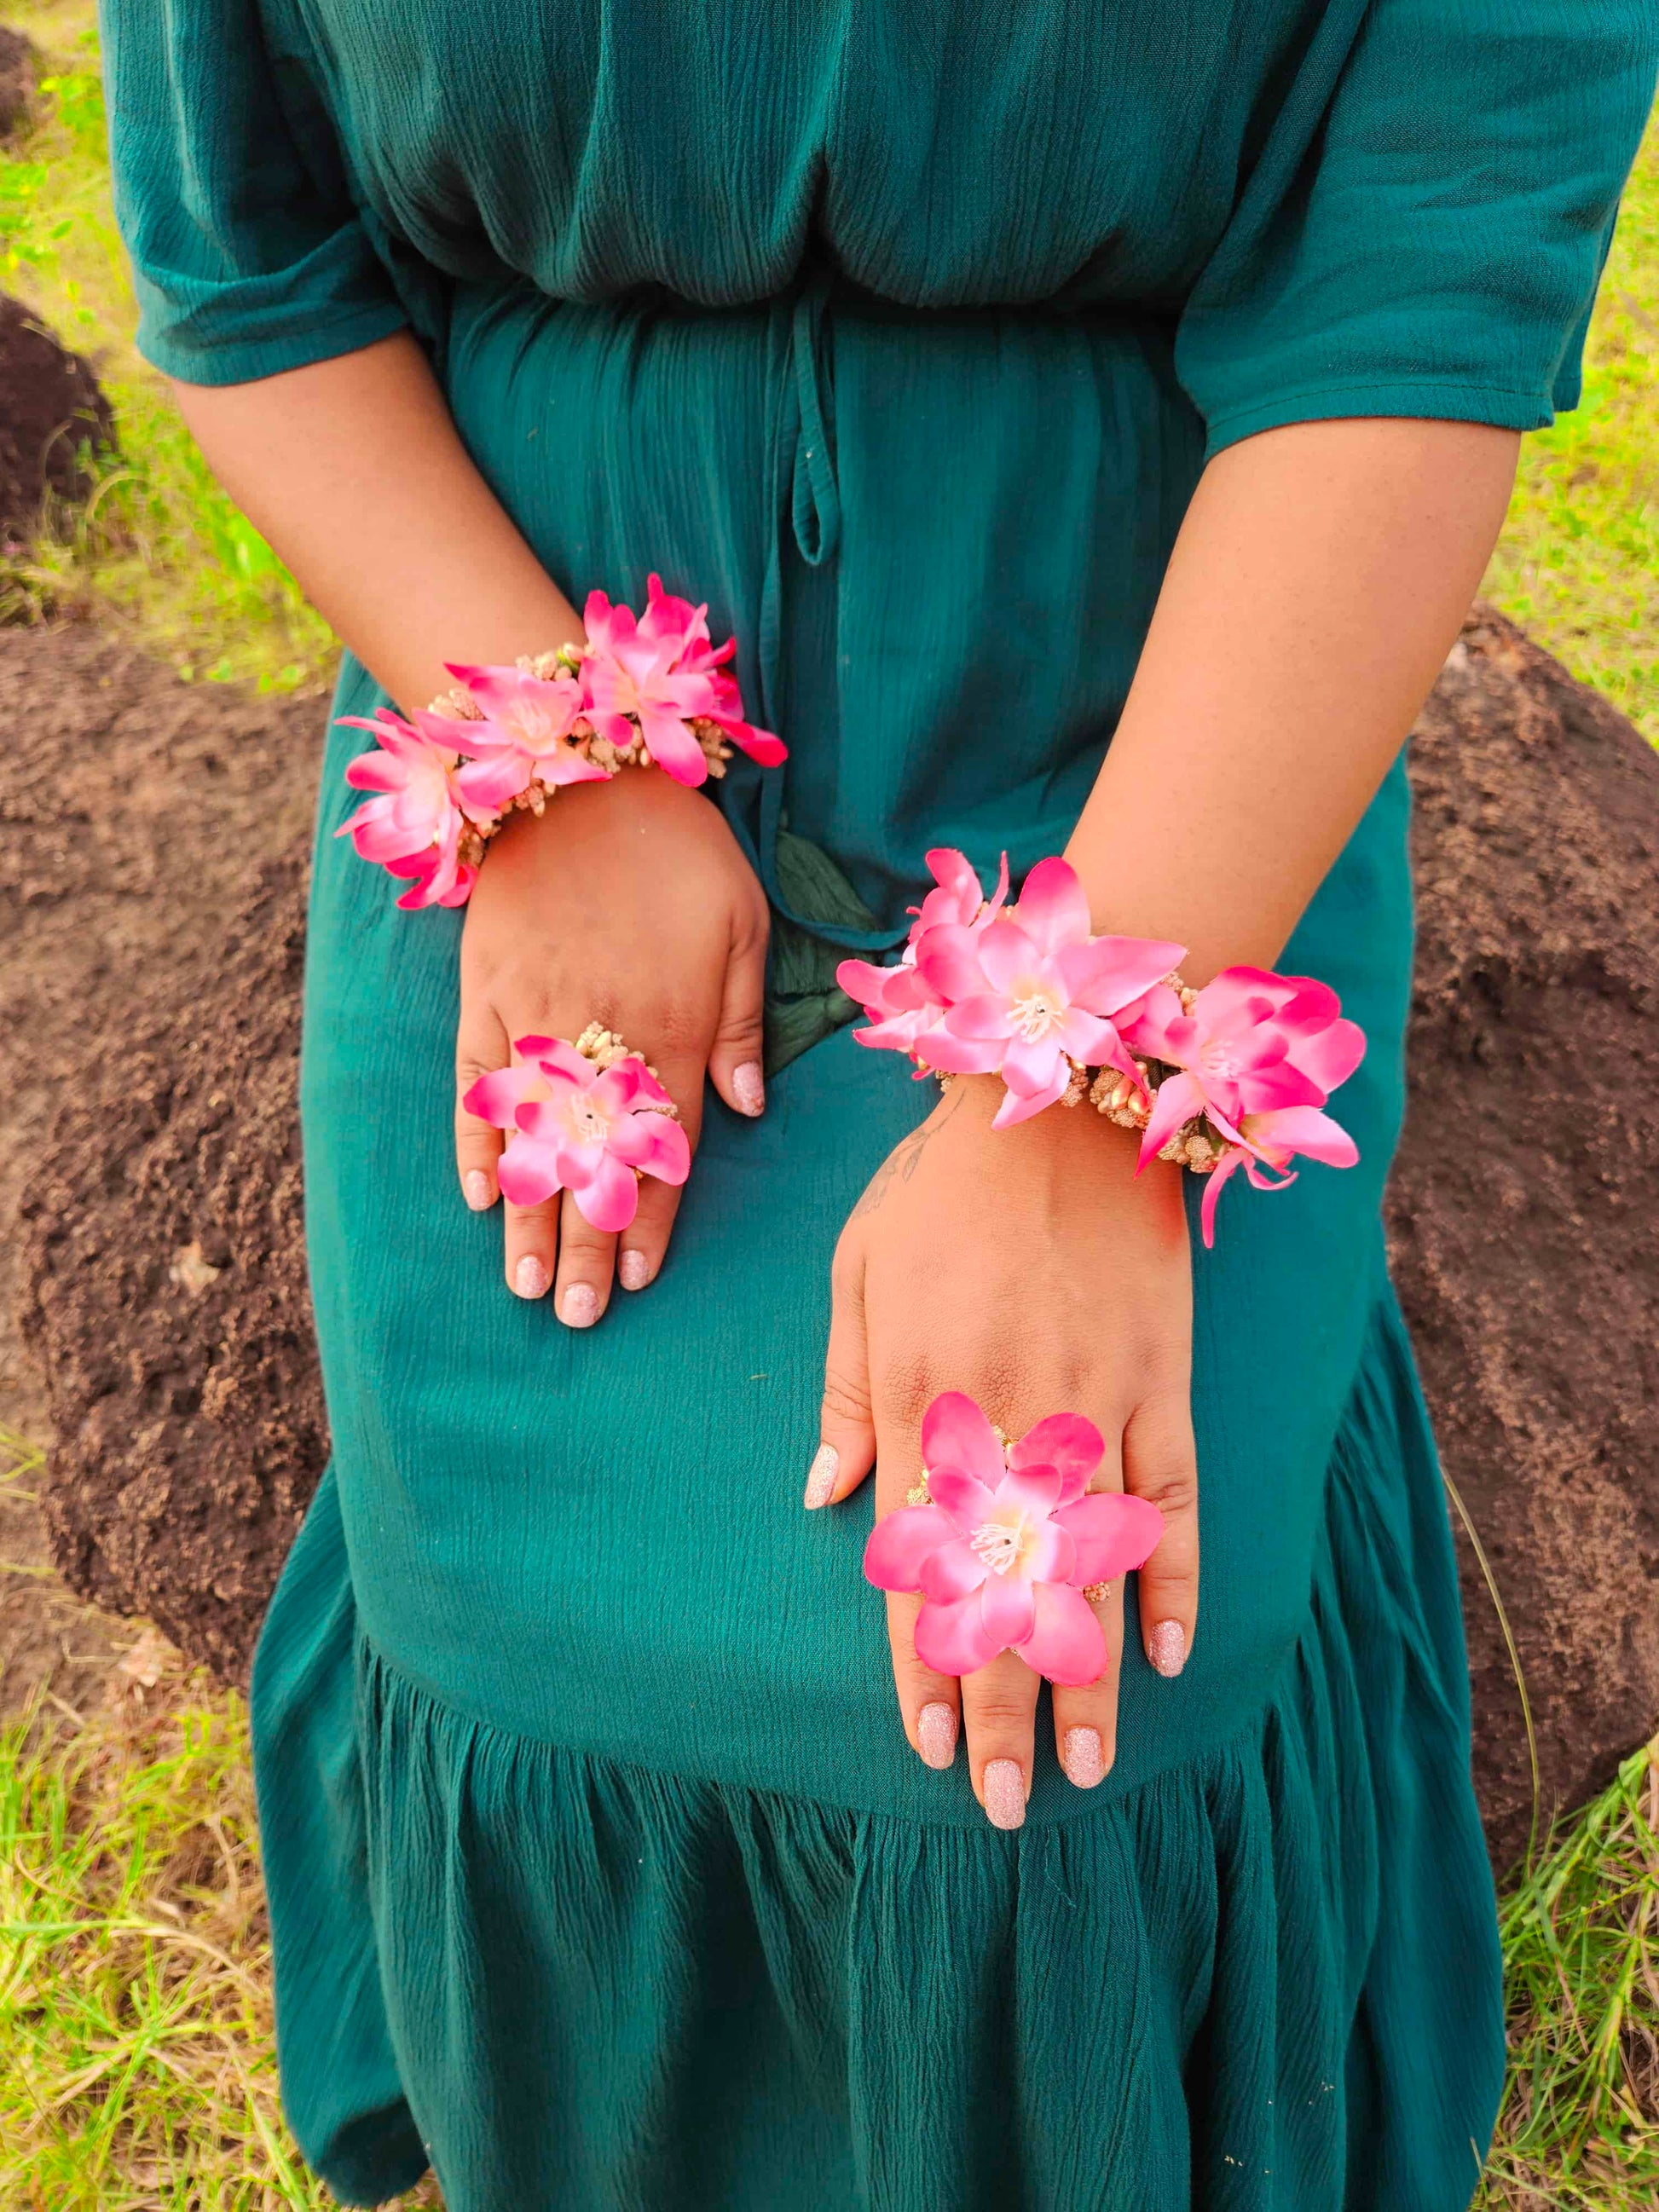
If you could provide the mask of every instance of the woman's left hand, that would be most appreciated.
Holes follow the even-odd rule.
[[[1190,1414],[1191,1280],[1180,1170],[1160,1162],[1135,1176],[1137,1139],[1085,1106],[1050,1109],[1006,1131],[990,1127],[1003,1088],[996,1078],[957,1077],[927,1122],[894,1149],[854,1209],[836,1249],[820,1448],[807,1487],[809,1506],[846,1498],[876,1466],[878,1515],[896,1509],[919,1478],[921,1416],[941,1390],[963,1390],[1012,1436],[1058,1411],[1087,1415],[1107,1439],[1094,1489],[1126,1487],[1164,1512],[1165,1532],[1139,1577],[1139,1629],[1152,1662],[1164,1674],[1178,1672],[1194,1633],[1198,1583],[1196,1471]],[[923,1667],[913,1646],[920,1598],[890,1595],[889,1626],[902,1719],[912,1745],[931,1765],[950,1765],[959,1725],[965,1723],[973,1789],[995,1824],[1018,1826],[1030,1786],[1039,1678],[1013,1650],[959,1680]],[[1101,1781],[1114,1757],[1123,1613],[1121,1583],[1097,1607],[1109,1653],[1105,1670],[1092,1685],[1053,1690],[1056,1748],[1064,1771],[1081,1788]]]

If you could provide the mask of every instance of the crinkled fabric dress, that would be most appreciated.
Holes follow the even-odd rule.
[[[1230,1190],[1214,1254],[1196,1253],[1195,1396],[1206,1583],[1198,1645],[1177,1682],[1127,1655],[1118,1765],[1094,1793],[1065,1785],[1043,1735],[1026,1826],[992,1831],[956,1770],[925,1769],[895,1720],[881,1602],[860,1578],[872,1500],[805,1516],[833,1243],[851,1202],[929,1095],[852,1039],[834,959],[899,941],[935,843],[1021,871],[1064,843],[1114,731],[1176,531],[1207,455],[1270,426],[1356,414],[1443,416],[1528,428],[1576,402],[1580,342],[1659,46],[1651,0],[105,0],[115,161],[151,361],[190,382],[246,381],[416,330],[477,462],[565,592],[639,599],[653,568],[738,637],[744,695],[792,750],[781,774],[738,763],[719,793],[775,902],[771,1109],[752,1125],[714,1103],[665,1276],[584,1335],[502,1291],[499,1224],[459,1203],[449,1139],[459,915],[394,912],[389,880],[337,842],[353,733],[328,737],[312,907],[303,1078],[310,1255],[335,1455],[270,1609],[253,1703],[286,2106],[307,2159],[347,2203],[380,2200],[434,2165],[453,2212],[1450,2212],[1469,2198],[1496,2105],[1503,2054],[1493,1899],[1468,1775],[1467,1674],[1433,1443],[1385,1273],[1378,1201],[1399,1122],[1411,945],[1404,775],[1395,769],[1301,925],[1285,964],[1330,980],[1371,1042],[1342,1105],[1364,1162],[1270,1196]],[[380,695],[348,659],[335,711],[370,712]]]

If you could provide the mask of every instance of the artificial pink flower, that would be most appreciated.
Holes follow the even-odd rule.
[[[931,1504],[899,1508],[877,1522],[866,1547],[865,1573],[878,1588],[923,1595],[914,1632],[916,1653],[925,1665],[955,1676],[975,1672],[1006,1650],[1016,1650],[1032,1668],[1064,1686],[1097,1680],[1108,1657],[1103,1630],[1083,1590],[1143,1565],[1163,1534],[1163,1516],[1150,1502],[1119,1492],[1087,1491],[1104,1443],[1094,1424],[1074,1413],[1051,1414],[1006,1450],[979,1406],[963,1392],[937,1396],[924,1416],[921,1444]]]
[[[493,811],[481,806],[461,788],[456,734],[472,726],[420,709],[412,723],[384,707],[372,718],[339,717],[342,726],[370,730],[379,739],[379,749],[354,757],[344,774],[350,787],[380,794],[363,804],[335,834],[350,836],[360,856],[413,882],[412,888],[396,902],[400,908],[461,904],[469,895],[477,871],[459,860],[459,844],[465,823],[488,822]]]
[[[856,1041],[870,1048],[896,1049],[914,1055],[923,1036],[937,1026],[946,1011],[946,1000],[921,976],[917,966],[917,945],[930,929],[948,924],[971,930],[985,928],[1003,908],[1008,887],[1007,857],[1002,855],[998,883],[989,902],[972,866],[959,849],[932,848],[924,857],[936,884],[919,908],[908,909],[915,916],[902,958],[896,966],[881,967],[863,960],[844,960],[836,969],[840,988],[865,1008],[871,1027],[854,1032]]]
[[[1360,1026],[1341,1017],[1337,994],[1312,978],[1283,976],[1249,966],[1220,971],[1185,1010],[1173,988],[1159,984],[1124,1020],[1133,1050],[1171,1069],[1158,1086],[1140,1149],[1144,1167],[1186,1123],[1202,1115],[1225,1146],[1210,1176],[1202,1206],[1203,1241],[1210,1247],[1219,1190],[1241,1164],[1257,1188],[1281,1188],[1296,1177],[1285,1170],[1297,1153],[1342,1168],[1354,1164],[1359,1154],[1349,1134],[1322,1110],[1332,1091],[1350,1076],[1363,1057],[1366,1042]]]
[[[948,1008],[919,1049],[930,1066],[951,1073],[1000,1073],[1007,1091],[993,1125],[1002,1128],[1029,1118],[1063,1097],[1076,1067],[1113,1066],[1132,1077],[1137,1073],[1112,1017],[1139,1001],[1183,956],[1184,947],[1168,942],[1091,933],[1088,904],[1076,872],[1062,859],[1048,857],[1030,871],[1017,905],[976,933],[947,923],[927,931],[917,945],[917,968]]]
[[[579,1211],[594,1228],[613,1232],[629,1226],[636,1211],[641,1174],[678,1186],[687,1179],[691,1158],[685,1131],[673,1117],[670,1096],[637,1054],[631,1054],[603,1070],[563,1040],[531,1035],[515,1041],[519,1064],[486,1074],[472,1085],[462,1101],[465,1111],[512,1133],[499,1163],[498,1181],[503,1195],[514,1205],[538,1205],[562,1189],[569,1189]]]
[[[754,728],[744,720],[738,687],[722,665],[735,649],[734,641],[714,649],[706,624],[706,610],[665,592],[658,574],[649,576],[647,611],[641,619],[598,590],[589,595],[584,615],[587,644],[582,664],[583,708],[598,732],[621,749],[632,744],[637,729],[652,759],[680,783],[699,786],[708,776],[708,761],[690,723],[696,718],[712,720],[762,764],[775,764],[786,757],[786,749],[772,733]]]
[[[447,672],[465,687],[483,711],[483,720],[453,724],[464,750],[474,757],[458,772],[458,787],[469,799],[497,815],[535,780],[549,788],[585,781],[605,780],[606,770],[587,758],[571,740],[583,710],[582,686],[563,671],[545,680],[512,665],[445,664]]]
[[[1282,1189],[1297,1178],[1289,1170],[1289,1160],[1299,1154],[1341,1169],[1357,1164],[1359,1154],[1352,1138],[1331,1117],[1312,1105],[1283,1107],[1240,1117],[1242,1143],[1227,1145],[1216,1165],[1207,1172],[1200,1212],[1203,1241],[1206,1249],[1213,1247],[1215,1212],[1222,1187],[1241,1165],[1252,1186],[1260,1190]],[[1277,1171],[1278,1179],[1264,1172],[1264,1167]]]

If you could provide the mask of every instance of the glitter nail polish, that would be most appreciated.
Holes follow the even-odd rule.
[[[732,1091],[740,1109],[746,1115],[757,1117],[763,1109],[765,1099],[763,1071],[759,1062],[747,1062],[737,1067],[732,1073]]]
[[[618,1277],[623,1289],[632,1291],[642,1289],[650,1279],[649,1265],[645,1255],[635,1249],[625,1249],[620,1255],[618,1265]]]
[[[1062,1765],[1069,1781],[1076,1787],[1090,1790],[1103,1781],[1106,1771],[1103,1741],[1100,1732],[1091,1726],[1079,1725],[1067,1729],[1063,1742]]]
[[[534,1300],[544,1297],[550,1286],[550,1276],[544,1261],[535,1255],[525,1255],[517,1264],[513,1280],[514,1291],[521,1297]]]
[[[463,1188],[465,1202],[471,1210],[482,1212],[488,1209],[491,1202],[489,1177],[483,1170],[476,1169],[467,1172],[463,1180]]]
[[[1156,1623],[1147,1640],[1147,1653],[1151,1664],[1162,1675],[1171,1678],[1181,1674],[1187,1655],[1186,1638],[1182,1625],[1177,1620],[1169,1619]]]
[[[1024,1776],[1018,1762],[1011,1759],[997,1759],[988,1763],[983,1771],[982,1782],[984,1808],[990,1822],[999,1829],[1012,1830],[1023,1826],[1026,1812],[1026,1791]]]
[[[563,1296],[561,1304],[561,1317],[568,1326],[579,1328],[590,1328],[598,1319],[599,1309],[598,1294],[592,1284],[579,1282],[570,1285]]]
[[[808,1509],[817,1509],[829,1503],[833,1494],[839,1469],[839,1455],[834,1446],[822,1443],[810,1467],[803,1502]]]
[[[922,1759],[930,1767],[942,1771],[951,1766],[954,1761],[957,1734],[957,1718],[953,1706],[938,1700],[923,1706],[917,1719],[918,1744]]]

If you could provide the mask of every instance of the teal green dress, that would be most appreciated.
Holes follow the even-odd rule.
[[[1272,425],[1359,413],[1538,426],[1577,399],[1578,348],[1659,46],[1650,0],[105,0],[116,171],[151,361],[187,382],[237,383],[416,330],[477,462],[562,589],[638,600],[653,568],[738,637],[744,696],[792,748],[782,774],[738,763],[719,793],[775,904],[771,1108],[753,1125],[714,1103],[663,1279],[581,1334],[502,1291],[499,1224],[459,1203],[449,1139],[459,915],[395,912],[387,879],[335,841],[354,733],[328,736],[312,905],[302,1092],[311,1263],[335,1455],[274,1601],[254,1675],[257,1753],[287,2111],[307,2158],[344,2201],[368,2204],[435,2167],[453,2212],[1451,2212],[1468,2200],[1497,2102],[1503,2052],[1493,1899],[1468,1775],[1468,1694],[1453,1565],[1431,1440],[1385,1269],[1378,1202],[1400,1120],[1410,959],[1406,784],[1397,767],[1307,914],[1286,963],[1328,979],[1372,1041],[1342,1105],[1364,1162],[1272,1196],[1230,1191],[1214,1254],[1196,1253],[1195,1377],[1205,1577],[1201,1633],[1177,1682],[1127,1657],[1118,1765],[1094,1793],[1066,1786],[1043,1739],[1027,1826],[991,1830],[965,1774],[923,1767],[896,1721],[881,1604],[860,1575],[872,1498],[805,1516],[834,1239],[859,1190],[929,1096],[854,1042],[831,978],[840,952],[895,945],[935,843],[1021,871],[1065,843],[1121,710],[1176,528],[1207,455]],[[381,695],[348,659],[335,710],[368,714]]]

